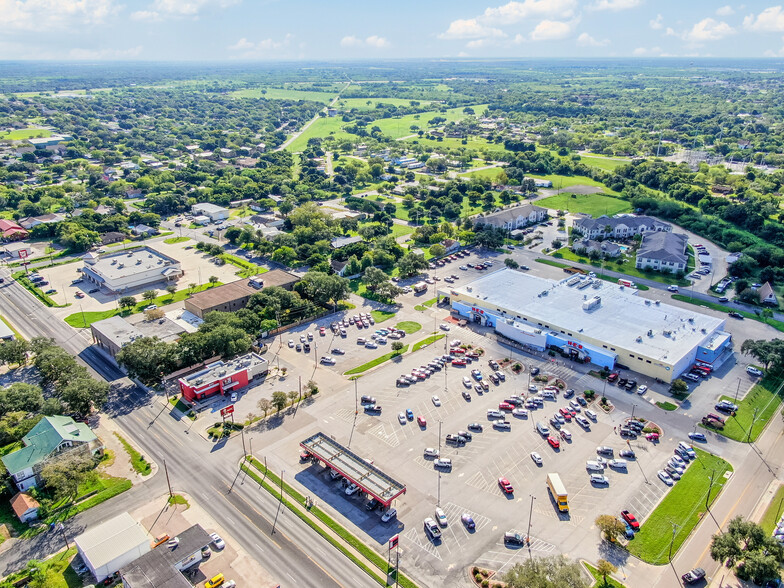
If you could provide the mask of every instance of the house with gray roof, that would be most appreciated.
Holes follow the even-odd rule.
[[[69,416],[48,416],[41,419],[22,439],[25,446],[2,457],[2,461],[20,493],[40,483],[40,472],[48,461],[63,455],[76,453],[91,456],[100,455],[103,449],[103,445],[90,428],[86,424],[76,422]]]
[[[474,219],[475,225],[489,225],[509,231],[517,229],[533,224],[545,221],[549,218],[548,213],[546,208],[539,207],[529,203],[524,203],[522,205],[502,210],[482,216],[479,216]]]
[[[618,244],[607,241],[598,241],[585,238],[579,240],[575,240],[571,248],[573,252],[580,254],[591,255],[593,251],[597,253],[601,256],[614,258],[619,256],[621,252],[621,248]]]
[[[770,283],[766,282],[759,288],[759,292],[760,302],[763,304],[775,305],[776,306],[778,305],[778,301],[775,293]]]
[[[642,242],[637,252],[636,265],[637,269],[651,269],[673,273],[686,272],[688,257],[686,252],[688,237],[684,234],[664,232],[651,232],[643,235]]]
[[[603,215],[595,219],[588,217],[576,219],[573,224],[573,230],[590,239],[600,238],[613,238],[620,239],[633,237],[634,235],[652,232],[672,232],[672,226],[653,217],[645,216],[624,215],[612,217]]]

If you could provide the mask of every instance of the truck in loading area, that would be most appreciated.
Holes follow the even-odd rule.
[[[547,482],[548,488],[554,499],[558,507],[559,511],[564,512],[569,510],[568,501],[568,497],[566,489],[561,480],[559,475],[554,473],[547,473]]]

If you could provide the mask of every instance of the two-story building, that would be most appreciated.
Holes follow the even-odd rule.
[[[672,226],[653,217],[645,216],[624,215],[612,217],[603,215],[595,219],[590,217],[576,219],[573,224],[574,231],[589,239],[604,238],[614,238],[619,239],[630,238],[638,234],[643,234],[651,232],[672,232]]]
[[[678,233],[650,233],[644,235],[636,256],[636,268],[641,269],[651,269],[673,273],[686,271],[688,260],[688,255],[686,251],[688,240],[686,235]]]
[[[268,361],[254,352],[228,361],[217,361],[209,364],[199,371],[179,379],[179,386],[184,399],[190,402],[200,401],[217,394],[226,395],[245,387],[254,378],[267,375],[269,368]]]
[[[488,225],[510,231],[545,221],[549,218],[547,209],[533,205],[529,203],[523,203],[525,204],[474,218],[475,226],[482,225]]]

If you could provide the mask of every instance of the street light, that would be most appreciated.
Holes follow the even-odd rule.
[[[529,547],[529,555],[530,553],[530,534],[532,514],[533,503],[536,498],[534,495],[530,494],[530,498],[531,498],[529,511],[528,528],[526,538],[526,542]]]

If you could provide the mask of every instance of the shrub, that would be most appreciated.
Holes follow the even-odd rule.
[[[481,584],[483,588],[487,588],[489,585],[489,580],[485,579],[483,579]]]
[[[480,583],[482,581],[483,577],[480,573],[477,573],[474,575],[476,582]]]

